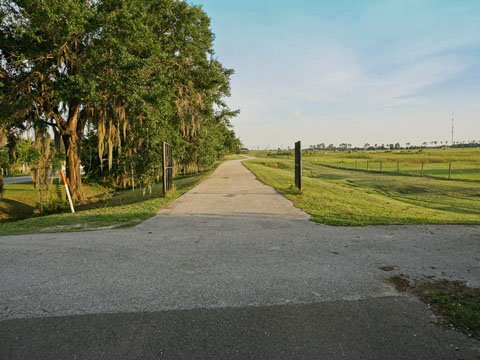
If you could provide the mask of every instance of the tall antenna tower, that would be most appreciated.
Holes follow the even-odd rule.
[[[454,111],[452,111],[452,137],[451,144],[454,145]]]

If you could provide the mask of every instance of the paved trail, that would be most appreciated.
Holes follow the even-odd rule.
[[[299,219],[307,220],[309,215],[294,207],[292,203],[274,190],[258,181],[253,174],[244,167],[240,161],[231,161],[222,164],[220,168],[208,179],[161,212],[160,214],[179,216],[185,215],[235,217],[245,216],[252,217],[260,216],[270,218]]]
[[[385,277],[402,273],[414,277],[430,276],[463,280],[473,285],[480,285],[480,227],[464,226],[400,226],[356,228],[323,226],[310,222],[307,216],[270,188],[263,185],[237,160],[221,165],[211,177],[155,217],[132,229],[79,233],[0,237],[0,358],[212,358],[411,359],[479,359],[480,343],[437,325],[427,307],[416,299],[399,296],[384,283]],[[390,264],[396,269],[388,274],[378,268]]]

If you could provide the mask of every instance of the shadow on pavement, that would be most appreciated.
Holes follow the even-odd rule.
[[[480,343],[432,323],[431,315],[424,305],[415,299],[404,297],[392,297],[355,301],[326,302],[315,304],[289,305],[230,309],[202,309],[148,313],[87,315],[83,316],[11,320],[0,322],[0,358],[11,359],[29,358],[122,359],[149,359],[153,358],[172,359],[280,359],[284,358],[337,359],[477,359],[480,354]]]

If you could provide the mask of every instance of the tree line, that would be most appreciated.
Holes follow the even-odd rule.
[[[230,95],[230,79],[234,70],[224,68],[215,56],[213,48],[214,37],[207,14],[199,7],[175,0],[0,0],[0,147],[9,154],[9,162],[15,161],[16,145],[27,131],[35,133],[33,141],[38,153],[37,168],[47,169],[47,176],[58,153],[64,155],[67,178],[74,201],[81,202],[86,199],[82,188],[81,165],[86,174],[125,188],[137,183],[146,188],[152,187],[161,166],[161,145],[164,140],[173,146],[178,172],[198,171],[210,166],[225,153],[238,151],[241,145],[229,123],[239,112],[229,108],[224,100]]]
[[[452,146],[448,141],[436,141],[424,142],[420,145],[415,145],[407,141],[403,147],[399,142],[387,144],[375,144],[365,143],[363,147],[352,146],[352,144],[346,143],[342,143],[337,146],[333,144],[326,145],[325,143],[322,143],[310,146],[307,150],[318,151],[326,150],[329,151],[367,150],[397,150],[430,148],[442,148],[446,147],[455,148],[473,148],[480,147],[480,141],[472,140],[467,142],[463,141],[455,141]]]

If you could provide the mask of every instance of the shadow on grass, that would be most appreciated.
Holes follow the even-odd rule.
[[[78,205],[76,214],[63,213],[47,216],[32,217],[18,221],[11,221],[0,227],[0,235],[13,235],[29,233],[64,232],[92,230],[100,228],[121,228],[134,226],[153,216],[163,207],[196,185],[213,171],[213,169],[202,173],[179,177],[175,182],[176,189],[163,196],[162,187],[159,183],[154,188],[152,194],[143,196],[141,189],[124,191],[114,194],[109,199],[92,204],[88,210]]]
[[[10,219],[16,220],[28,218],[34,214],[35,207],[24,203],[9,199],[2,198],[4,199],[0,199],[0,222],[10,221]],[[7,219],[4,219],[4,215],[8,217]]]
[[[135,204],[159,198],[164,198],[162,184],[155,184],[152,189],[152,194],[147,189],[143,195],[143,189],[137,188],[134,190],[130,189],[120,190],[98,195],[89,199],[91,203],[76,206],[79,211],[82,211],[105,208],[112,208]],[[184,175],[174,180],[175,186],[180,190],[187,188],[195,184],[198,180],[201,174],[192,174],[188,175]]]

